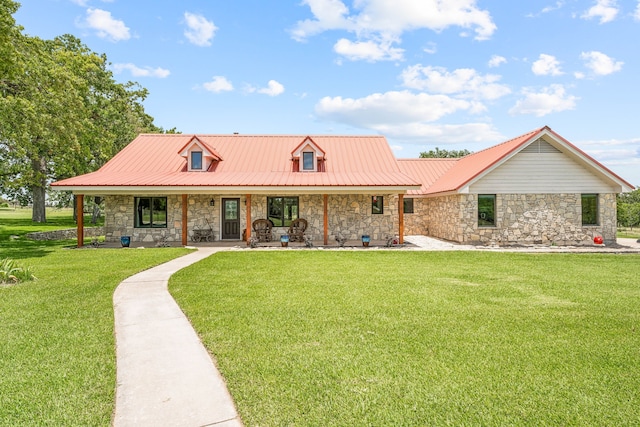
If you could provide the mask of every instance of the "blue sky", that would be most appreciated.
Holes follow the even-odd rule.
[[[177,129],[185,133],[302,134],[385,134],[397,157],[410,158],[435,147],[476,151],[547,125],[632,184],[640,186],[640,0],[537,1],[471,0],[442,1],[426,0],[25,0],[15,17],[26,33],[48,39],[66,33],[75,34],[95,52],[106,54],[118,81],[137,81],[151,92],[144,105],[160,127]]]

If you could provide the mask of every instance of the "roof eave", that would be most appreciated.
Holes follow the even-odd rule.
[[[166,194],[350,194],[359,193],[368,194],[393,193],[404,194],[410,190],[420,189],[420,185],[392,185],[334,186],[292,186],[287,186],[55,186],[54,189],[58,191],[70,191],[74,194],[97,195]]]

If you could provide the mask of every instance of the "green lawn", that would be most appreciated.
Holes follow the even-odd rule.
[[[175,274],[169,287],[216,358],[246,426],[320,425],[343,426],[366,425],[563,425],[626,426],[640,425],[640,257],[636,255],[570,254],[522,254],[473,252],[345,251],[223,252]]]
[[[78,243],[75,239],[64,241],[35,241],[25,238],[26,233],[75,228],[76,224],[73,218],[73,209],[47,209],[47,223],[32,223],[31,218],[31,209],[25,208],[9,209],[0,207],[0,258],[7,257],[18,259],[25,257],[32,257],[43,256],[62,246],[74,246]],[[91,214],[86,214],[84,218],[85,227],[90,227]],[[102,218],[97,225],[103,225]],[[91,242],[89,237],[85,242]],[[5,254],[1,255],[3,250]]]
[[[22,216],[14,212],[0,211],[0,258],[10,257],[18,260],[21,265],[31,266],[38,280],[11,286],[0,285],[0,426],[109,426],[114,408],[115,378],[115,351],[112,295],[117,285],[127,277],[148,268],[189,252],[183,248],[140,249],[65,249],[65,245],[73,245],[76,241],[56,242],[36,242],[25,239],[23,235],[28,232],[73,227],[73,221],[67,213],[49,215],[50,221],[47,225],[30,223],[30,212],[21,211]],[[16,241],[11,235],[20,236]]]

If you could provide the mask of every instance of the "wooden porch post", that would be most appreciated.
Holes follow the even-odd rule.
[[[399,244],[403,244],[404,226],[404,206],[403,199],[404,201],[404,196],[403,194],[399,194],[398,208],[399,210]]]
[[[328,195],[324,193],[323,198],[323,228],[324,246],[328,245]]]
[[[77,247],[83,247],[84,243],[84,214],[83,210],[84,200],[84,195],[79,193],[76,197],[76,207],[77,215],[76,213],[77,229]]]
[[[188,195],[183,193],[182,198],[182,245],[185,246],[187,245],[188,229]]]
[[[246,198],[246,241],[247,245],[250,245],[251,233],[251,195],[247,193]]]

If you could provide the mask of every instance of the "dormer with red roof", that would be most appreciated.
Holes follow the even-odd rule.
[[[200,140],[197,136],[193,136],[186,145],[181,148],[179,152],[180,156],[186,159],[187,161],[186,171],[192,172],[211,171],[215,170],[218,161],[222,161],[222,157],[214,149],[204,142]]]
[[[293,164],[293,172],[325,172],[325,168],[326,154],[324,150],[316,144],[310,136],[307,136],[291,153]]]

